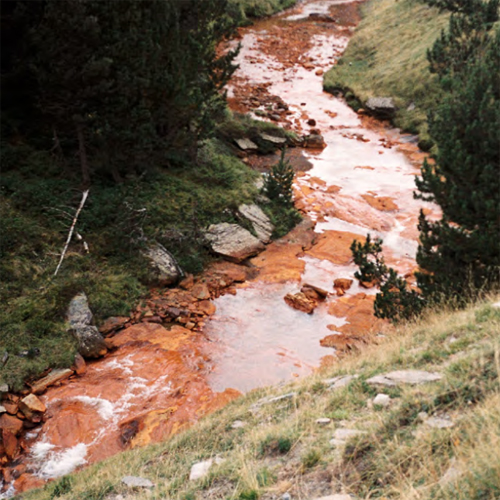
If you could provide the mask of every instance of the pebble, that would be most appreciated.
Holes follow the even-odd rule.
[[[122,478],[122,483],[131,488],[152,488],[154,487],[154,483],[153,483],[148,479],[140,477],[132,476],[126,476]]]
[[[391,398],[387,395],[382,393],[379,393],[373,400],[373,404],[378,406],[385,407],[389,406],[391,402]]]
[[[324,418],[319,418],[316,420],[316,424],[321,425],[326,425],[330,423],[331,421],[331,419],[326,417],[322,417]]]
[[[247,424],[247,423],[240,420],[237,420],[232,423],[231,428],[235,429],[244,428]]]
[[[324,378],[323,383],[328,386],[328,389],[335,390],[344,387],[350,383],[354,379],[358,378],[358,375],[347,375],[345,376],[340,376],[329,379],[325,379]]]
[[[192,480],[196,480],[206,476],[214,463],[219,464],[223,461],[220,457],[216,457],[215,459],[211,459],[193,464],[191,468],[189,479]]]
[[[433,428],[437,428],[441,429],[446,428],[450,428],[454,426],[454,423],[449,419],[442,418],[436,417],[430,417],[425,420],[424,421],[425,424]]]

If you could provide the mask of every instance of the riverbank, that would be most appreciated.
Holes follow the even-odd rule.
[[[375,0],[364,3],[361,9],[362,19],[344,54],[324,76],[324,89],[329,92],[343,92],[347,101],[357,111],[371,98],[378,97],[392,98],[397,109],[393,117],[394,125],[410,133],[419,135],[421,145],[428,150],[430,145],[427,129],[427,115],[434,107],[439,99],[440,91],[434,76],[430,73],[426,53],[430,48],[448,22],[448,15],[421,2],[384,0]]]
[[[127,452],[23,495],[24,500],[61,500],[170,498],[177,500],[234,498],[268,500],[289,494],[292,499],[311,499],[334,494],[344,495],[337,498],[432,498],[446,500],[496,499],[500,494],[500,421],[498,388],[500,369],[498,365],[500,310],[497,298],[461,311],[430,312],[418,323],[401,327],[389,337],[379,339],[379,345],[366,348],[328,369],[293,384],[254,391],[200,422],[197,426],[163,443]],[[150,487],[130,489],[122,479],[126,476],[138,476],[151,482]],[[194,470],[206,472],[194,480]]]

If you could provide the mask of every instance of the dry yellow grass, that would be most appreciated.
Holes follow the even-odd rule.
[[[157,485],[151,493],[134,492],[133,499],[272,499],[289,491],[293,499],[308,499],[337,492],[351,493],[356,499],[381,498],[389,499],[498,500],[500,494],[500,309],[490,306],[497,298],[462,311],[432,312],[419,322],[401,326],[378,346],[372,346],[340,362],[326,373],[319,373],[284,387],[257,390],[234,402],[189,430],[164,443],[127,452],[25,495],[23,499],[100,500],[115,494],[127,494],[120,477],[131,474],[149,478]],[[376,388],[365,381],[374,375],[402,369],[426,370],[441,373],[444,379],[429,384]],[[195,462],[217,456],[224,461],[212,467],[208,476],[197,481],[188,481],[190,469]],[[329,443],[336,429],[362,429],[365,433],[351,438],[344,447],[334,447]],[[251,405],[264,396],[283,394],[294,391],[296,397],[263,406],[257,411],[250,412]],[[421,411],[431,416],[450,418],[455,426],[441,430],[423,424]],[[330,390],[323,379],[346,374],[359,376],[342,389]],[[386,408],[368,404],[379,391],[391,396],[392,404]],[[233,429],[230,425],[237,419],[246,422],[245,428]],[[315,420],[321,417],[331,418],[329,425],[318,425]]]

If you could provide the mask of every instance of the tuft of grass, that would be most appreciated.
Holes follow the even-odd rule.
[[[426,53],[448,23],[448,15],[415,0],[374,0],[363,4],[362,9],[363,18],[342,57],[335,66],[324,75],[324,87],[326,91],[333,92],[342,91],[350,105],[357,111],[370,97],[392,97],[399,109],[394,120],[395,125],[411,133],[419,134],[423,146],[430,147],[426,118],[428,112],[434,108],[440,97],[440,92],[435,76],[430,74]]]

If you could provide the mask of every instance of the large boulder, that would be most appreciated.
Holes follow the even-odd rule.
[[[83,357],[90,358],[96,358],[104,355],[107,351],[107,347],[101,334],[97,328],[91,324],[93,316],[89,306],[86,294],[82,292],[74,297],[70,303],[67,314],[67,320],[69,324],[69,330],[77,340],[77,347],[78,351]]]
[[[206,239],[214,252],[228,259],[236,262],[240,262],[259,253],[265,248],[263,243],[259,239],[255,237],[248,231],[237,224],[219,223],[210,226],[205,234]]]
[[[273,230],[274,232],[274,227],[269,218],[262,210],[261,208],[254,204],[248,205],[244,204],[239,206],[238,211],[240,215],[250,221],[260,241],[267,243],[270,241]]]
[[[78,344],[77,348],[79,353],[85,358],[97,358],[103,356],[108,351],[104,340],[100,332],[95,326],[87,325],[78,325],[71,330],[77,340]]]
[[[167,286],[175,284],[183,277],[183,273],[175,258],[160,244],[156,243],[156,244],[151,245],[143,251],[143,255],[149,260],[150,266],[150,274],[149,278],[152,284],[160,286]]]
[[[92,323],[93,315],[90,309],[87,296],[83,291],[74,297],[71,301],[68,308],[67,315],[67,320],[71,327],[78,325],[89,325]]]
[[[374,97],[369,99],[365,104],[366,109],[376,116],[383,118],[389,118],[393,117],[396,112],[397,108],[394,103],[392,98],[386,97]]]

